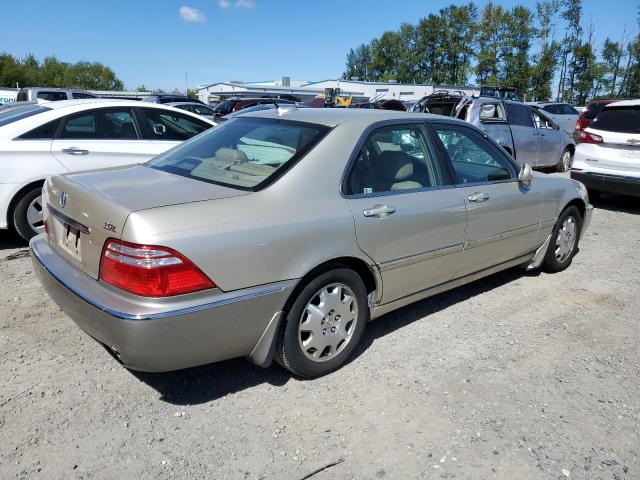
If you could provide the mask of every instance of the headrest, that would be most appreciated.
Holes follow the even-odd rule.
[[[228,162],[231,164],[247,162],[248,160],[246,154],[242,151],[230,148],[225,147],[218,149],[215,155],[216,159],[223,162]]]
[[[413,158],[405,152],[399,151],[384,151],[374,163],[373,166],[374,173],[379,180],[384,181],[400,181],[408,179],[412,177],[414,172]]]

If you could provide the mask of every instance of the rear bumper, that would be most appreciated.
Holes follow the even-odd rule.
[[[264,336],[273,335],[273,319],[279,319],[279,314],[294,285],[294,281],[281,282],[229,293],[218,291],[180,296],[157,300],[123,294],[107,285],[90,277],[73,266],[51,248],[44,235],[33,237],[30,243],[33,265],[38,277],[48,294],[79,327],[110,350],[126,368],[144,371],[170,371],[242,356],[250,356],[257,350],[265,351],[259,344],[272,340]]]
[[[625,195],[640,197],[640,178],[636,177],[622,176],[606,174],[586,172],[581,172],[571,171],[570,178],[580,181],[589,189],[603,192],[607,192]]]

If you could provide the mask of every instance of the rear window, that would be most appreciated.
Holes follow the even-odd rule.
[[[608,104],[605,102],[595,102],[587,106],[587,108],[583,114],[584,118],[593,120],[604,108]]]
[[[66,92],[52,91],[39,91],[37,94],[37,98],[42,100],[49,101],[59,101],[68,99]]]
[[[50,108],[42,106],[29,104],[31,105],[24,106],[18,105],[5,108],[0,111],[0,127],[28,117],[42,113],[50,110]]]
[[[321,125],[283,120],[247,118],[239,118],[227,122],[157,157],[146,164],[150,167],[198,180],[245,190],[257,190],[269,184],[281,175],[320,141],[330,129]]]
[[[527,106],[516,104],[506,103],[507,116],[508,122],[512,125],[516,125],[528,127],[532,127],[534,126],[531,112]]]
[[[631,106],[627,107],[618,107],[604,108],[597,116],[589,128],[600,130],[621,133],[632,133],[636,134],[640,133],[640,106]]]

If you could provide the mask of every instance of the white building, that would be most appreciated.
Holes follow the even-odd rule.
[[[324,93],[326,88],[340,88],[343,96],[352,96],[354,102],[395,99],[403,101],[416,101],[439,90],[458,91],[470,96],[474,94],[479,95],[479,88],[468,86],[456,86],[425,84],[405,84],[394,82],[371,82],[352,80],[326,80],[313,82],[293,81],[284,76],[281,80],[250,82],[233,81],[215,83],[197,88],[199,100],[206,103],[235,96],[244,97],[257,97],[265,95],[293,95],[304,101]]]

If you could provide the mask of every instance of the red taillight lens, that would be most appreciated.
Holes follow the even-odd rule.
[[[589,132],[583,131],[581,131],[578,136],[578,143],[599,144],[603,143],[603,138],[600,136]]]
[[[584,114],[582,114],[577,118],[575,129],[579,131],[581,131],[589,127],[592,122],[592,119],[587,118],[582,115]]]
[[[215,287],[214,283],[198,268],[188,259],[174,250],[167,247],[142,245],[134,244],[117,240],[107,240],[103,249],[100,267],[100,279],[118,288],[137,295],[152,297],[159,297],[170,296],[194,292]]]

